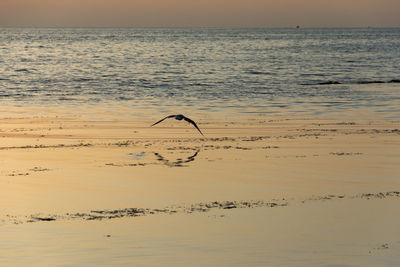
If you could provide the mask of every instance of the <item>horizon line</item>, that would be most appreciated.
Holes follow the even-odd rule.
[[[262,26],[245,27],[247,26],[240,27],[234,26],[1,26],[0,24],[0,28],[26,28],[58,29],[62,28],[67,29],[298,29],[296,30],[305,29],[399,29],[400,26],[310,26],[310,27],[298,25],[292,26],[280,26],[276,27]]]

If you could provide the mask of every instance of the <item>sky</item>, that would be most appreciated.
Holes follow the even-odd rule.
[[[400,0],[196,0],[58,0],[0,0],[0,27],[294,27],[298,25],[306,27],[400,27]]]

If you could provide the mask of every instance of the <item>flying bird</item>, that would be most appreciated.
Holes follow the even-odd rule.
[[[188,118],[181,114],[177,115],[170,115],[160,120],[152,125],[151,126],[151,127],[165,120],[166,119],[171,118],[175,118],[177,120],[182,120],[182,119],[193,125],[200,133],[202,136],[203,134],[197,125],[194,121]]]

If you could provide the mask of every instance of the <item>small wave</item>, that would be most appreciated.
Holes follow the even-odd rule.
[[[247,74],[256,75],[268,75],[271,73],[259,71],[248,71]]]
[[[124,101],[133,100],[133,98],[129,97],[121,96],[116,98],[119,100]]]
[[[374,84],[391,83],[400,83],[400,79],[393,79],[388,81],[380,80],[362,80],[354,82],[356,84]]]
[[[388,81],[380,80],[367,80],[351,81],[347,82],[333,81],[326,81],[311,83],[303,83],[299,85],[330,85],[349,84],[361,84],[359,85],[366,84],[374,84],[393,83],[400,83],[400,79],[393,79]]]
[[[91,95],[98,95],[101,93],[96,91],[95,91],[91,91],[86,94]]]
[[[323,85],[338,84],[341,84],[341,82],[335,81],[329,81],[325,82],[321,82],[318,84]]]
[[[329,85],[342,84],[341,82],[337,81],[322,81],[324,82],[310,83],[304,83],[300,85]]]
[[[16,69],[15,72],[30,72],[28,69],[24,68],[20,69]]]
[[[86,78],[82,77],[83,78],[76,78],[72,80],[75,82],[82,82],[90,81],[94,80],[90,78]]]
[[[43,90],[39,89],[35,89],[37,88],[33,89],[26,89],[27,92],[40,92]]]
[[[369,81],[360,81],[354,82],[357,84],[374,84],[385,83],[385,81],[377,80],[373,80]]]
[[[77,100],[75,98],[67,97],[59,97],[58,100],[61,101],[72,101]]]

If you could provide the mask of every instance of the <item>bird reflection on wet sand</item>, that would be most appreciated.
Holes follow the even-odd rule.
[[[154,154],[157,158],[157,160],[161,162],[165,165],[171,167],[186,167],[189,165],[184,165],[182,164],[188,163],[194,161],[200,151],[200,149],[198,149],[194,154],[186,158],[187,159],[182,159],[180,158],[175,161],[171,161],[167,159],[160,154],[156,152],[154,152]]]

